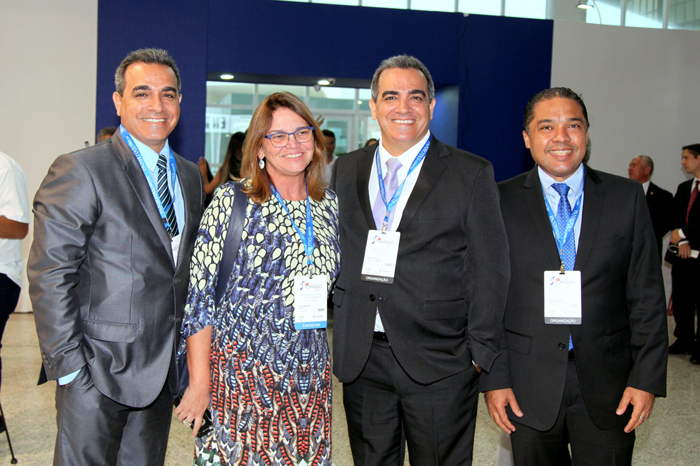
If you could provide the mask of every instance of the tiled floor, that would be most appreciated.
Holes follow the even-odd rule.
[[[45,466],[51,464],[55,434],[54,383],[36,386],[40,361],[32,314],[13,314],[9,321],[5,333],[2,350],[3,368],[1,402],[6,415],[16,457],[22,466]],[[652,417],[638,430],[634,461],[634,466],[696,466],[700,463],[700,367],[688,363],[688,356],[670,356],[669,361],[668,398],[657,400]],[[481,401],[477,423],[473,466],[494,466],[499,432],[490,419]],[[347,441],[341,391],[342,387],[336,382],[333,387],[334,409],[333,448],[335,466],[348,466],[352,464]],[[192,465],[192,446],[188,429],[173,421],[166,466]],[[0,434],[0,465],[10,463],[10,454],[4,434]]]

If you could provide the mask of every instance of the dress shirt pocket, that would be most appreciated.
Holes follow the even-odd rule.
[[[468,315],[469,304],[466,299],[456,299],[458,300],[440,301],[429,301],[423,303],[423,307],[424,315],[426,320],[440,320],[464,318]]]
[[[506,334],[508,349],[516,352],[522,354],[526,355],[530,353],[531,346],[532,342],[532,337],[516,333],[506,330]]]
[[[630,347],[630,343],[631,333],[628,329],[623,329],[623,330],[611,335],[606,336],[608,343],[609,348],[611,353],[617,353],[626,349]]]
[[[83,320],[83,331],[85,335],[92,339],[96,340],[123,343],[132,343],[136,338],[138,331],[138,326],[135,324],[128,324],[89,320]]]

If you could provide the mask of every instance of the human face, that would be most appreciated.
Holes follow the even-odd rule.
[[[324,136],[326,145],[326,153],[330,156],[334,155],[335,150],[336,148],[336,142],[334,137],[330,136]]]
[[[700,176],[700,158],[697,158],[687,149],[682,152],[682,157],[681,164],[683,168],[687,173],[695,176],[696,178]]]
[[[315,142],[314,138],[304,143],[299,143],[294,136],[290,135],[287,145],[280,148],[274,147],[268,138],[264,138],[258,156],[265,159],[267,173],[274,184],[278,186],[294,181],[299,181],[303,182],[306,168],[312,161],[315,148]],[[300,128],[311,126],[299,115],[289,108],[283,107],[273,111],[271,124],[266,134],[281,132],[291,133]]]
[[[628,169],[628,174],[630,179],[644,183],[649,180],[651,169],[651,167],[645,165],[641,158],[635,156],[630,163]]]
[[[125,74],[125,86],[121,97],[117,91],[113,95],[114,104],[123,125],[130,135],[157,152],[162,149],[169,135],[175,127],[179,119],[181,95],[178,93],[176,77],[172,69],[165,65],[137,62],[127,67]]]
[[[585,157],[588,140],[587,124],[580,105],[573,100],[559,97],[541,101],[534,106],[534,117],[529,126],[529,134],[523,130],[523,138],[535,161],[548,175],[560,182],[571,176],[578,168]]]
[[[373,119],[377,121],[381,130],[382,146],[393,156],[399,156],[422,139],[428,131],[435,104],[435,100],[428,102],[429,97],[427,79],[419,70],[411,69],[389,68],[381,73],[378,82],[378,89],[377,102],[371,99],[369,103]]]

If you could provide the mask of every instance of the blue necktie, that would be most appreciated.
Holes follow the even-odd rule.
[[[557,191],[560,196],[556,217],[559,231],[563,234],[567,223],[571,215],[571,207],[567,195],[570,189],[568,185],[564,183],[555,183],[551,186]],[[576,251],[574,243],[574,231],[571,231],[567,237],[560,254],[561,261],[563,262],[566,271],[570,271],[574,269],[576,255]],[[569,350],[573,350],[573,343],[570,335],[569,344]]]
[[[166,214],[166,218],[170,226],[168,232],[171,238],[175,237],[179,234],[177,222],[174,209],[174,204],[172,200],[168,186],[167,173],[167,163],[165,154],[160,154],[157,164],[158,172],[158,193],[162,204]]]

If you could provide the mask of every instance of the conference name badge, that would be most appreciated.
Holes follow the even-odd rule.
[[[581,289],[581,276],[580,271],[567,271],[563,274],[560,270],[544,272],[544,316],[546,324],[571,325],[580,325],[582,318]]]
[[[400,232],[382,232],[378,230],[369,230],[361,274],[361,280],[387,284],[393,284],[397,261],[400,238]]]
[[[304,276],[298,276],[294,277],[294,315],[295,329],[300,330],[322,328],[327,328],[327,285],[328,279],[325,274],[312,277]]]

